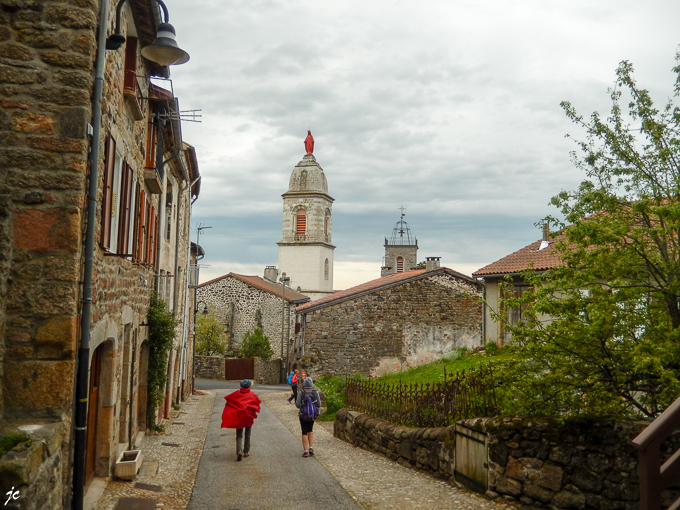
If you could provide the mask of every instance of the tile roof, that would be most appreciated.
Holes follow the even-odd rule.
[[[270,293],[278,297],[282,297],[282,285],[268,281],[258,276],[251,276],[241,275],[233,273],[228,274],[198,285],[199,288],[220,281],[229,277],[232,277],[260,290]],[[309,297],[291,289],[286,287],[284,299],[290,303],[301,303],[309,301]]]
[[[527,269],[531,269],[539,271],[543,270],[547,270],[560,264],[562,258],[552,242],[547,248],[539,251],[538,249],[542,241],[538,240],[525,247],[490,264],[474,272],[473,276],[485,276],[495,275],[514,274]]]
[[[405,282],[434,274],[438,272],[445,272],[466,280],[473,283],[477,282],[468,276],[445,267],[442,267],[429,271],[422,269],[396,273],[364,283],[348,289],[334,292],[334,293],[304,304],[296,308],[297,311],[305,311],[326,306],[350,299],[358,295],[380,290],[387,287],[398,285]]]

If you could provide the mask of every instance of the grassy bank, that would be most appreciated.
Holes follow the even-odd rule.
[[[411,366],[404,367],[398,372],[384,375],[376,378],[377,381],[392,384],[431,383],[444,381],[444,370],[448,374],[453,374],[457,372],[467,371],[480,365],[503,363],[515,359],[514,353],[508,348],[497,349],[490,348],[483,351],[477,352],[461,349],[454,351],[443,357],[431,362],[424,358]],[[338,377],[321,377],[316,382],[317,386],[324,392],[327,404],[327,412],[318,419],[325,421],[334,421],[335,412],[344,407],[345,376]]]

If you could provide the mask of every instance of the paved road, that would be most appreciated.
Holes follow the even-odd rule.
[[[197,381],[197,389],[213,389],[217,394],[209,428],[199,466],[194,490],[187,510],[289,510],[326,508],[331,509],[356,509],[360,508],[336,480],[314,457],[301,458],[302,447],[299,436],[293,435],[264,403],[252,430],[251,443],[251,456],[236,462],[235,429],[220,429],[225,395],[238,388],[238,383],[219,381]],[[266,386],[257,385],[254,389],[255,393],[286,390],[286,385]]]

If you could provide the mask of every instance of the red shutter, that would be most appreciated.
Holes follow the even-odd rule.
[[[399,272],[403,272],[404,268],[403,269],[404,260],[402,257],[398,257],[396,261],[397,263],[397,267],[396,271]]]
[[[127,37],[125,45],[125,65],[124,88],[126,91],[130,91],[136,93],[137,88],[136,84],[137,50],[137,37]]]
[[[148,169],[155,169],[156,165],[156,149],[157,127],[156,123],[153,120],[151,113],[153,113],[150,106],[150,112],[149,121],[147,127],[147,136],[145,166]]]
[[[152,255],[153,251],[154,220],[154,207],[151,205],[149,205],[147,220],[146,252],[145,257],[145,263],[153,263]]]
[[[106,141],[105,152],[105,167],[103,179],[102,213],[101,222],[101,234],[100,243],[103,248],[108,249],[110,246],[112,208],[113,186],[116,142],[110,134]]]

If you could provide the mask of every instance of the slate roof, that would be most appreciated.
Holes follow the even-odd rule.
[[[472,276],[488,276],[497,275],[516,274],[523,270],[530,269],[541,271],[550,269],[560,264],[561,260],[559,252],[555,249],[555,245],[551,243],[548,247],[542,250],[538,250],[542,241],[538,240],[521,249],[494,262],[474,272]]]
[[[232,277],[260,290],[267,292],[280,298],[282,298],[282,285],[270,282],[258,276],[251,276],[241,275],[233,273],[228,274],[198,285],[199,288],[209,285],[227,278]],[[284,299],[290,303],[294,304],[303,303],[309,301],[309,297],[291,289],[286,287]]]
[[[297,307],[295,311],[303,312],[331,305],[357,297],[360,295],[367,294],[414,280],[427,277],[435,274],[444,272],[448,274],[454,275],[471,283],[478,284],[475,280],[463,274],[448,268],[441,267],[430,271],[427,271],[423,269],[391,274],[384,277],[373,280],[345,290],[335,292],[331,294]]]

